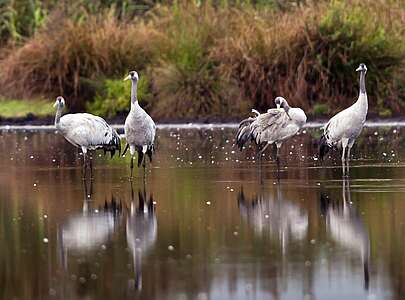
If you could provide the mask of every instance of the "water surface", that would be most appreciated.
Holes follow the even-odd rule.
[[[81,172],[82,155],[50,128],[43,130],[4,127],[0,134],[0,299],[13,299],[266,299],[403,299],[405,276],[405,176],[403,127],[393,124],[365,128],[356,146],[349,179],[342,179],[339,154],[335,153],[321,165],[316,155],[319,128],[306,128],[282,147],[282,168],[278,179],[272,151],[268,151],[260,166],[255,157],[255,147],[249,147],[241,153],[233,146],[234,126],[201,127],[183,126],[160,127],[158,131],[157,152],[145,182],[138,171],[131,186],[129,179],[129,157],[108,159],[98,152],[94,157],[94,180],[83,182]]]

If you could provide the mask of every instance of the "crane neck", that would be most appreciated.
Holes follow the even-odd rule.
[[[366,73],[365,71],[361,71],[360,74],[360,94],[366,94],[365,77]]]
[[[58,127],[60,123],[60,119],[62,114],[63,108],[63,106],[62,108],[59,104],[57,107],[55,118],[55,122],[54,123],[56,127]]]
[[[132,80],[131,91],[131,108],[134,104],[138,104],[137,91],[137,86],[138,82],[136,80]]]

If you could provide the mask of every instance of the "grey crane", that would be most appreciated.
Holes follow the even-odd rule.
[[[121,145],[119,136],[115,130],[102,118],[88,113],[78,113],[62,115],[63,110],[65,106],[65,102],[64,97],[60,96],[56,98],[54,106],[56,107],[55,126],[58,131],[63,135],[68,142],[82,150],[84,159],[83,170],[83,174],[85,175],[87,160],[86,161],[88,149],[89,150],[103,149],[105,154],[108,150],[113,158],[116,150],[121,151]],[[90,161],[90,176],[92,171],[91,160]]]
[[[323,128],[323,134],[320,140],[320,158],[322,160],[330,148],[342,148],[342,163],[343,175],[346,175],[346,170],[345,161],[347,166],[347,173],[349,170],[350,151],[354,144],[356,139],[360,134],[366,120],[368,108],[368,102],[365,83],[365,79],[367,68],[365,64],[361,63],[355,71],[360,72],[360,89],[357,101],[351,106],[332,117]],[[346,148],[347,150],[347,158],[346,155]]]
[[[130,168],[131,170],[131,179],[133,176],[133,160],[136,150],[138,153],[138,166],[139,168],[143,161],[144,172],[145,174],[146,160],[144,160],[144,155],[147,154],[149,158],[150,162],[152,162],[152,157],[154,150],[154,143],[156,132],[156,126],[153,120],[139,104],[137,96],[137,86],[139,78],[137,71],[130,71],[128,76],[123,80],[131,80],[132,84],[131,91],[131,109],[125,121],[124,131],[127,144],[123,154],[123,156],[129,147],[131,158]]]
[[[295,135],[306,122],[307,117],[301,108],[291,108],[283,97],[276,97],[275,102],[277,108],[273,109],[268,109],[266,113],[261,114],[255,110],[251,110],[257,115],[254,117],[250,117],[240,122],[236,140],[237,146],[242,150],[245,143],[250,139],[263,148],[259,151],[259,159],[269,145],[275,143],[277,147],[277,164],[279,167],[279,150],[285,140]]]

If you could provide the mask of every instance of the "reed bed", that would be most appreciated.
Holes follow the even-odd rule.
[[[103,115],[111,116],[126,111],[122,98],[117,108],[109,88],[119,90],[113,80],[121,79],[129,69],[136,69],[143,80],[142,89],[143,101],[153,116],[160,119],[235,118],[244,115],[253,107],[264,110],[272,106],[274,97],[282,95],[293,105],[302,107],[311,115],[330,114],[352,103],[358,92],[357,74],[353,71],[362,61],[368,65],[367,85],[371,112],[383,116],[399,115],[404,106],[405,80],[405,6],[395,1],[366,1],[328,1],[291,6],[287,11],[270,7],[258,9],[255,5],[216,5],[209,3],[198,4],[191,2],[157,5],[145,14],[129,18],[118,18],[115,12],[108,9],[97,15],[89,15],[80,20],[67,18],[57,22],[49,18],[44,27],[24,42],[2,48],[0,58],[0,96],[12,98],[33,98],[54,97],[59,94],[65,95],[73,110],[93,108]],[[104,98],[109,101],[102,104]]]

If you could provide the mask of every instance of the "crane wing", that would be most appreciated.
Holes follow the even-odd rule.
[[[103,148],[106,150],[119,149],[120,147],[119,137],[116,131],[111,126],[107,124],[105,120],[100,117],[85,113],[79,113],[75,114],[68,114],[63,116],[60,120],[61,128],[62,132],[66,139],[77,146],[85,146],[92,150],[99,148]]]
[[[283,134],[283,130],[289,125],[290,121],[288,116],[283,109],[268,109],[267,113],[261,114],[257,117],[255,121],[250,125],[253,138],[257,144],[262,144],[260,143],[267,142],[272,143],[277,140],[281,138]]]

